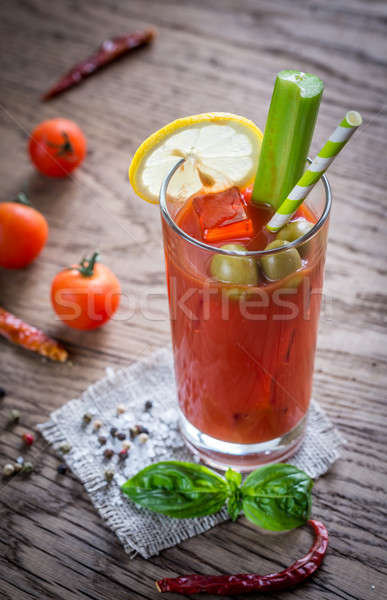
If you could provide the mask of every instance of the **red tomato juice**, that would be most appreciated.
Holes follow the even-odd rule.
[[[313,369],[323,277],[326,235],[320,232],[299,249],[302,260],[302,268],[279,281],[271,282],[264,278],[261,268],[259,284],[254,286],[238,286],[236,294],[234,285],[217,282],[211,277],[210,264],[213,254],[185,240],[163,221],[167,276],[171,315],[171,324],[179,405],[186,419],[200,431],[220,440],[242,444],[255,444],[279,438],[297,426],[307,413],[311,395]],[[274,212],[267,205],[253,205],[250,201],[251,189],[240,194],[250,223],[248,238],[239,225],[235,227],[236,237],[232,238],[232,229],[228,230],[227,239],[221,240],[222,227],[232,227],[233,214],[227,212],[222,216],[221,203],[212,205],[212,213],[206,207],[206,198],[189,199],[174,219],[178,227],[195,239],[208,242],[208,233],[217,240],[211,244],[215,247],[231,243],[241,243],[249,250],[262,250],[275,237],[263,228]],[[317,218],[303,205],[293,219],[303,217],[315,223]],[[200,219],[207,219],[210,226],[207,232]],[[213,213],[219,211],[218,219]]]

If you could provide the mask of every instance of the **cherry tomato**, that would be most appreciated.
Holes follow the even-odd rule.
[[[61,118],[54,119],[45,121],[38,125],[33,131],[30,136],[29,143],[29,153],[32,161],[38,170],[43,174],[54,177],[65,177],[81,164],[86,154],[87,145],[86,138],[77,124],[70,120]]]
[[[0,203],[0,266],[8,268],[20,268],[24,267],[33,261],[41,251],[45,244],[48,236],[48,225],[44,216],[32,207],[24,194],[19,194],[18,199],[12,202],[8,202]]]
[[[51,290],[51,300],[56,314],[69,326],[76,329],[87,330],[94,329],[101,326],[111,318],[116,311],[119,305],[121,290],[118,279],[108,267],[98,262],[98,253],[94,253],[90,259],[83,259],[79,264],[58,273],[53,280]]]

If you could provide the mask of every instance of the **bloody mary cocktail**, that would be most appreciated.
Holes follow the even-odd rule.
[[[129,176],[136,193],[147,201],[161,204],[176,378],[182,433],[187,443],[204,461],[226,468],[231,465],[242,470],[254,469],[257,465],[282,459],[291,454],[302,439],[310,400],[330,201],[329,185],[323,175],[332,153],[338,151],[343,134],[340,130],[308,172],[304,172],[324,85],[317,75],[294,70],[282,70],[276,77],[264,134],[255,123],[244,117],[227,113],[207,113],[179,118],[148,137],[138,149],[130,165]]]
[[[279,72],[276,77],[264,133],[248,118],[228,113],[205,113],[176,119],[148,137],[135,152],[129,171],[132,186],[139,196],[151,203],[160,202],[162,219],[176,380],[182,433],[188,446],[204,461],[224,469],[231,465],[241,470],[251,470],[264,463],[282,460],[291,455],[302,441],[312,390],[312,380],[321,298],[331,196],[325,172],[363,120],[357,111],[349,111],[309,166],[305,168],[324,86],[317,75],[287,68]]]
[[[298,240],[287,244],[288,252],[297,252],[299,262],[289,269],[287,261],[283,267],[284,252],[278,242],[272,250],[264,250],[276,237],[263,227],[273,215],[271,206],[251,203],[251,190],[240,191],[234,187],[217,194],[196,194],[188,199],[172,218],[165,199],[161,198],[164,240],[177,390],[182,422],[182,431],[189,445],[207,462],[218,465],[235,465],[247,470],[261,463],[286,458],[301,441],[311,396],[314,359],[324,266],[330,197],[328,184],[326,178],[313,195],[300,208],[287,227],[298,229]],[[287,229],[286,238],[292,236]]]

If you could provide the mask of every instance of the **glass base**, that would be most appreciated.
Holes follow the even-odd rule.
[[[206,464],[223,471],[230,467],[242,472],[253,471],[261,465],[284,461],[294,454],[302,442],[305,433],[307,421],[307,413],[292,430],[280,437],[266,442],[254,444],[240,444],[222,441],[201,432],[188,421],[179,410],[179,422],[182,435],[186,444],[193,454]]]

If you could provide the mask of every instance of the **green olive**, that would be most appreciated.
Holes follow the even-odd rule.
[[[261,261],[262,268],[267,279],[272,281],[276,281],[284,278],[290,274],[298,270],[302,265],[300,256],[298,252],[295,248],[290,248],[282,252],[270,255],[262,256]],[[265,250],[269,250],[285,246],[290,242],[287,240],[279,240],[277,239],[266,246]]]
[[[298,220],[287,223],[278,233],[276,237],[277,240],[287,240],[288,242],[292,242],[298,239],[307,233],[313,228],[314,224],[303,218],[298,219]]]
[[[258,271],[256,262],[252,257],[232,256],[220,254],[215,254],[211,260],[210,271],[213,278],[222,283],[229,283],[243,285],[256,285],[258,282]],[[242,244],[227,244],[220,247],[223,249],[231,251],[237,251],[242,252],[247,250]]]

